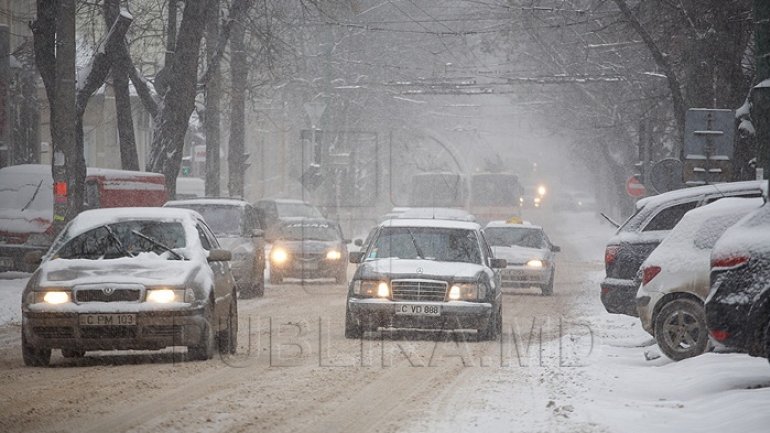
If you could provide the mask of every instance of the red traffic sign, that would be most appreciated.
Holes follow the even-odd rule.
[[[646,188],[638,178],[637,176],[630,176],[626,182],[626,191],[629,196],[636,198],[642,197],[646,195]]]

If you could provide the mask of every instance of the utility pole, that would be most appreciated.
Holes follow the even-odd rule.
[[[752,120],[756,129],[757,155],[757,169],[763,169],[765,177],[770,177],[770,142],[770,82],[764,82],[770,78],[770,2],[763,0],[754,0],[753,7],[753,16],[756,52],[756,86],[752,89],[751,96],[752,107],[751,112]]]

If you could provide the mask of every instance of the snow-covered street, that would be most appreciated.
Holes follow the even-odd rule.
[[[676,363],[656,356],[655,347],[636,319],[605,313],[598,298],[598,283],[603,276],[602,245],[612,230],[593,214],[532,214],[527,217],[543,224],[563,250],[558,263],[555,297],[542,297],[536,290],[507,291],[504,302],[504,336],[500,342],[480,342],[448,337],[396,335],[345,341],[342,332],[345,294],[341,287],[326,283],[291,284],[268,288],[263,299],[240,302],[240,354],[205,362],[184,362],[180,353],[92,353],[78,361],[54,355],[53,368],[24,368],[21,358],[18,299],[24,278],[0,279],[4,299],[0,337],[0,431],[32,431],[374,431],[446,432],[461,431],[569,432],[580,431],[637,432],[726,431],[762,431],[770,421],[765,408],[770,399],[770,368],[765,360],[738,354],[708,354]]]

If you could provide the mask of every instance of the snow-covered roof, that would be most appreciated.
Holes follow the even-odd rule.
[[[531,224],[529,221],[524,221],[520,224],[516,223],[509,223],[503,220],[495,220],[489,222],[484,228],[496,227],[511,228],[515,227],[519,228],[538,229],[542,229],[541,226]]]
[[[425,227],[442,228],[459,229],[476,230],[480,228],[479,224],[474,222],[454,220],[438,219],[412,219],[401,218],[397,219],[392,219],[384,221],[379,225],[389,227]]]
[[[430,218],[448,219],[470,221],[475,221],[475,217],[467,211],[462,209],[439,207],[411,207],[413,208],[408,208],[402,212],[394,215],[394,218],[403,218],[407,219],[414,218]]]
[[[641,199],[636,202],[636,209],[650,205],[656,207],[661,204],[686,198],[707,194],[716,194],[750,190],[754,189],[758,191],[762,191],[767,195],[767,181],[745,181],[741,182],[734,182],[699,186],[680,189]]]
[[[746,215],[762,206],[763,202],[762,198],[724,198],[707,205],[688,211],[671,232],[647,259],[642,267],[649,265],[666,265],[668,269],[686,269],[694,263],[702,264],[704,269],[708,262],[708,256],[713,246],[726,230]]]
[[[309,203],[299,199],[276,198],[265,198],[263,199],[258,200],[261,201],[273,201],[277,203],[296,204],[308,204],[309,206]]]
[[[169,201],[162,206],[167,207],[175,207],[198,206],[208,205],[217,206],[237,206],[242,207],[248,205],[249,203],[241,199],[227,198],[192,198],[194,199],[175,200]]]
[[[753,211],[727,230],[717,242],[712,251],[712,257],[730,257],[757,254],[761,254],[766,257],[770,248],[770,203],[766,203],[761,207]]]

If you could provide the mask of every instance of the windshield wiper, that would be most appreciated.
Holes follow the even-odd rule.
[[[178,260],[184,260],[184,257],[175,251],[171,248],[153,238],[146,235],[136,230],[133,230],[130,232],[144,239],[165,250],[171,253],[176,256]]]
[[[406,229],[409,234],[411,238],[413,244],[420,259],[425,259],[424,253],[422,251],[417,242],[415,237],[410,229]]]
[[[112,239],[120,251],[122,253],[130,257],[136,257],[128,251],[124,246],[120,240],[114,233],[109,225],[104,225],[103,227],[105,228],[109,235],[110,239]]]
[[[38,194],[41,188],[43,181],[42,179],[37,186],[32,196],[28,202],[23,206],[21,210],[22,212],[26,210],[34,201]]]

